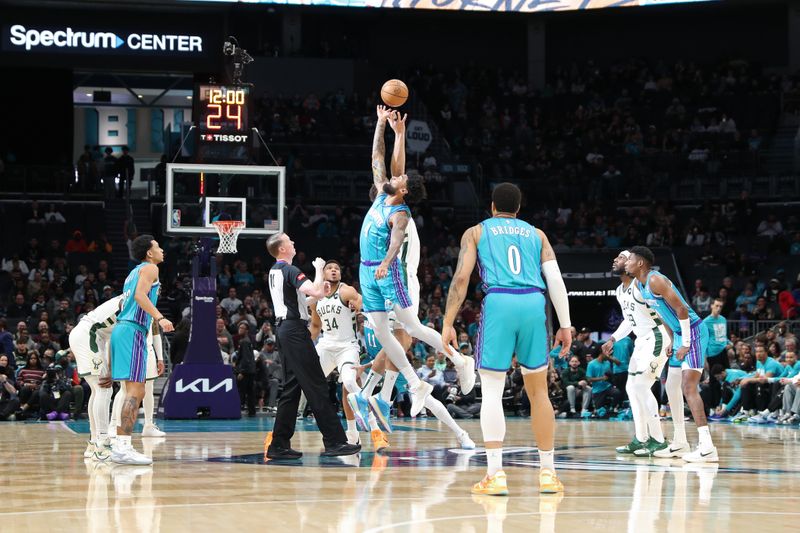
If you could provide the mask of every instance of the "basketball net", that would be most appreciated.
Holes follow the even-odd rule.
[[[217,251],[219,253],[237,253],[237,244],[238,236],[246,224],[242,221],[228,220],[220,220],[212,222],[216,229],[219,236],[220,242]]]

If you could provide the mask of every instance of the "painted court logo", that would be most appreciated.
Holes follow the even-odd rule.
[[[193,52],[203,52],[203,41],[201,36],[187,35],[143,33],[131,33],[124,37],[113,32],[103,31],[77,31],[69,27],[56,30],[42,30],[30,28],[18,24],[10,27],[9,34],[9,41],[12,49],[23,48],[28,51],[46,48],[86,50],[106,49],[110,50],[124,48],[132,51]]]

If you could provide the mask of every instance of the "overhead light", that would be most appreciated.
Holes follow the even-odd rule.
[[[85,96],[90,97],[92,97],[92,93],[85,93]]]
[[[185,99],[191,100],[192,98],[192,96],[190,95],[185,97],[187,98]]]
[[[143,95],[140,94],[136,96],[139,97],[137,98],[142,99],[143,97]]]

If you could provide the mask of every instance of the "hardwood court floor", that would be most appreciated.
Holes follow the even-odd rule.
[[[632,532],[797,531],[800,518],[800,428],[714,425],[711,430],[722,457],[719,466],[688,466],[678,460],[653,460],[616,457],[612,447],[630,440],[631,423],[558,421],[557,466],[567,491],[563,498],[536,493],[538,462],[531,444],[528,420],[509,419],[505,462],[511,497],[472,497],[468,488],[482,477],[486,456],[452,452],[456,439],[435,420],[402,423],[390,437],[393,449],[388,457],[374,456],[369,445],[356,461],[320,460],[320,438],[311,423],[300,423],[293,444],[307,455],[295,465],[262,462],[262,438],[272,419],[259,417],[251,421],[163,421],[160,426],[170,434],[164,439],[134,439],[134,446],[155,458],[153,467],[115,466],[83,460],[88,423],[0,423],[0,495],[0,531],[29,532],[47,531],[148,532],[216,531],[325,532],[433,532],[474,533],[580,531]],[[463,426],[480,442],[479,421],[468,421]],[[697,436],[690,424],[690,440]]]

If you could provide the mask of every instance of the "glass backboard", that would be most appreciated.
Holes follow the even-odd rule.
[[[183,164],[167,164],[166,216],[165,233],[171,235],[197,236],[217,234],[212,222],[219,220],[244,220],[245,226],[239,238],[252,238],[263,237],[283,231],[285,199],[285,167],[229,165]]]

